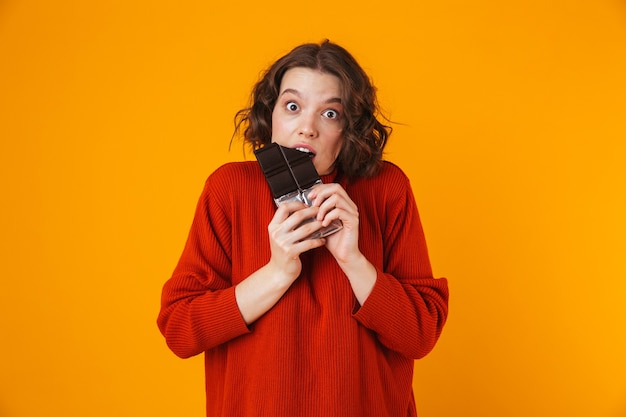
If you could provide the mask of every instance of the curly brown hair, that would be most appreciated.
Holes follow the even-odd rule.
[[[376,90],[368,76],[349,52],[342,47],[326,40],[319,44],[309,43],[298,46],[272,64],[253,88],[251,96],[251,105],[237,112],[235,118],[235,131],[233,137],[243,131],[244,141],[254,150],[272,142],[272,113],[279,95],[282,78],[289,69],[300,67],[317,70],[337,76],[341,83],[342,95],[341,99],[344,110],[343,143],[335,164],[343,174],[349,178],[373,176],[377,172],[381,162],[384,148],[393,128],[383,124],[377,119],[377,115],[382,117],[376,97]]]

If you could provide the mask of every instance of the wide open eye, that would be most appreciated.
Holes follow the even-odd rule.
[[[286,103],[286,106],[285,106],[288,111],[295,112],[299,110],[299,107],[297,103],[293,101],[290,101]]]
[[[327,109],[329,110],[326,110],[322,113],[324,117],[331,119],[335,119],[339,118],[339,112],[335,110],[331,109]]]

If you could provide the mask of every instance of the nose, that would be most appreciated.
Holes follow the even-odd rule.
[[[308,138],[316,138],[318,135],[318,129],[315,116],[314,114],[303,114],[301,120],[299,128],[299,135]]]

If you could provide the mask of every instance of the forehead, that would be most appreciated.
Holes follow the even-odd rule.
[[[300,67],[295,67],[286,71],[281,81],[280,90],[280,95],[286,92],[304,95],[312,95],[326,96],[341,97],[341,82],[339,78],[332,74],[312,69]]]

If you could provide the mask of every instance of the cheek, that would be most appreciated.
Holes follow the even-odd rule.
[[[341,130],[337,131],[339,132],[335,132],[335,136],[333,139],[333,143],[332,147],[334,151],[334,156],[337,157],[342,147],[343,141]]]
[[[279,115],[273,114],[272,117],[272,134],[284,135],[292,130],[293,130],[293,122],[290,123],[290,121]]]

